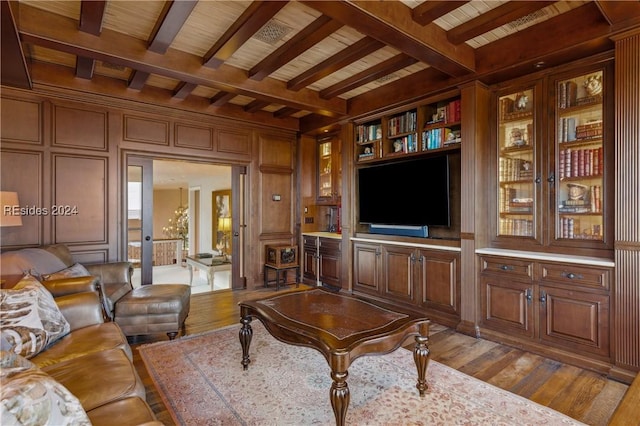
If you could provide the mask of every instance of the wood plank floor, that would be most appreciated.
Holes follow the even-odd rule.
[[[432,359],[479,379],[558,411],[587,424],[597,426],[607,424],[628,386],[608,379],[602,375],[497,343],[464,335],[434,323],[429,343]],[[186,334],[197,334],[240,322],[238,302],[266,296],[273,293],[273,289],[234,291],[229,290],[192,295],[190,314],[185,323]],[[140,344],[169,339],[165,336],[155,336],[151,338],[140,338],[130,341],[133,348],[135,366],[146,387],[147,399],[158,419],[168,426],[174,423],[150,377],[147,372],[136,348]],[[630,420],[630,425],[638,423],[638,419]],[[284,291],[296,291],[292,288]],[[300,289],[307,288],[301,284]]]

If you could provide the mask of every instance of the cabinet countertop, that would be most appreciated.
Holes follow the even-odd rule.
[[[489,248],[484,248],[482,249],[476,249],[474,253],[482,255],[491,255],[507,257],[530,259],[542,261],[567,262],[572,263],[589,265],[607,267],[615,267],[615,262],[611,260],[602,258],[578,256],[562,254],[542,253],[536,252]]]
[[[317,231],[315,232],[303,232],[302,235],[310,236],[315,237],[329,238],[338,239],[342,239],[342,234],[335,233],[333,232]]]

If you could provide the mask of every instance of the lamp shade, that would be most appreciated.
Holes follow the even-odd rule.
[[[218,219],[218,228],[220,231],[227,232],[231,230],[231,218],[229,217],[222,217]]]
[[[1,207],[0,222],[0,227],[21,226],[22,222],[19,212],[19,201],[17,192],[4,191],[0,191],[0,203]]]

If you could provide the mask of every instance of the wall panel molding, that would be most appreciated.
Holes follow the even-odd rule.
[[[42,129],[43,117],[43,104],[41,101],[20,99],[9,97],[3,97],[0,106],[0,118],[1,132],[0,136],[3,142],[18,142],[22,144],[39,145],[43,145],[43,133]]]
[[[109,151],[108,122],[108,113],[105,111],[85,109],[80,106],[76,107],[54,104],[52,105],[52,136],[51,145],[58,148],[62,147],[80,149],[100,151]]]

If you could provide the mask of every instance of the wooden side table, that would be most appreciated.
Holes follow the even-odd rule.
[[[268,284],[273,281],[269,279],[269,271],[271,270],[275,271],[276,278],[275,279],[276,287],[276,291],[280,290],[279,289],[281,278],[281,273],[284,272],[284,276],[282,280],[283,285],[288,283],[286,279],[288,275],[288,271],[293,270],[295,271],[295,279],[296,287],[299,287],[300,277],[300,269],[299,265],[276,266],[271,264],[265,263],[264,266],[264,287],[268,287]]]

